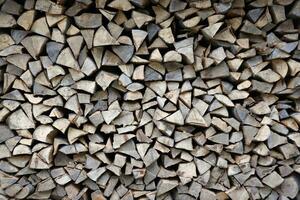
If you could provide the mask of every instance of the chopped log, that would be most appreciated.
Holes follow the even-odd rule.
[[[171,44],[175,42],[174,35],[173,37],[172,29],[170,28],[164,28],[166,29],[161,29],[158,33],[159,37],[164,41],[169,44]]]
[[[60,52],[60,53],[57,58],[56,63],[67,67],[75,69],[79,69],[79,65],[77,61],[75,59],[70,49],[71,48],[66,48],[64,49]]]
[[[0,72],[0,199],[152,199],[296,199],[299,192],[299,181],[300,115],[299,90],[300,80],[299,25],[300,2],[294,0],[254,1],[218,1],[205,0],[197,1],[175,0],[84,0],[72,1],[30,0],[24,1],[2,0],[0,4]]]
[[[96,32],[94,36],[94,38],[93,45],[96,46],[101,46],[114,45],[118,44],[118,43],[114,37],[113,39],[113,36],[106,30],[104,26],[101,26]]]
[[[11,114],[7,119],[7,123],[10,129],[14,129],[12,130],[19,129],[26,129],[35,128],[35,125],[33,121],[29,118],[26,115],[21,109],[19,109]],[[18,123],[21,121],[22,121],[22,123]]]
[[[132,17],[134,21],[138,28],[140,28],[147,23],[153,20],[154,19],[153,17],[143,13],[135,11],[132,12]]]
[[[17,23],[15,19],[12,15],[2,12],[0,12],[0,27],[3,28],[9,28],[14,27]]]
[[[35,15],[35,11],[34,10],[30,10],[28,11],[27,11],[23,13],[22,14],[18,19],[17,22],[18,25],[22,27],[26,30],[29,31],[33,23]]]
[[[273,172],[267,176],[264,178],[263,178],[262,182],[271,187],[272,188],[274,188],[282,184],[280,183],[283,183],[284,179],[282,179],[278,173],[274,172]]]
[[[178,182],[173,180],[174,181],[170,180],[166,180],[162,179],[158,184],[158,188],[159,188],[157,192],[157,196],[159,196],[166,193],[167,192],[171,190],[177,186],[178,184]]]
[[[83,13],[83,14],[74,17],[76,25],[78,25],[79,28],[98,28],[102,23],[101,24],[102,19],[102,15],[100,14],[87,13]]]

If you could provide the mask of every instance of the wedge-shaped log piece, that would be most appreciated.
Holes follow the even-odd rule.
[[[157,191],[157,196],[159,196],[166,193],[170,191],[176,187],[178,186],[178,181],[176,180],[161,179],[158,184],[157,187],[158,188]]]
[[[132,57],[134,53],[134,47],[131,45],[122,45],[118,46],[113,46],[112,49],[124,63],[128,63],[129,61]]]
[[[252,107],[250,108],[251,112],[255,113],[253,114],[262,115],[267,114],[271,112],[271,111],[267,103],[263,101],[260,102],[256,104]]]
[[[181,62],[182,60],[182,56],[177,52],[173,50],[169,51],[165,54],[163,58],[164,62]]]
[[[145,24],[155,19],[153,17],[143,13],[135,11],[132,12],[132,17],[135,23],[138,27],[139,28],[140,28]]]
[[[177,111],[163,119],[167,122],[174,124],[180,125],[184,125],[184,119],[182,114],[180,110]]]
[[[201,30],[204,36],[210,39],[213,38],[223,24],[223,22],[218,22],[220,23],[216,23],[209,26]]]
[[[12,75],[8,73],[4,73],[3,80],[4,78],[3,82],[3,86],[2,90],[3,88],[3,93],[7,93],[7,92],[11,87],[16,78],[16,76],[14,75]]]
[[[48,164],[39,157],[37,153],[34,153],[32,156],[31,160],[30,161],[29,167],[32,169],[49,169],[50,167],[50,165]]]
[[[56,14],[46,13],[46,20],[50,28],[51,27],[55,25],[66,18],[66,16],[58,14]]]
[[[124,64],[119,57],[112,52],[108,50],[106,50],[104,55],[102,59],[102,65],[109,66],[118,66],[122,64]]]
[[[50,31],[45,17],[43,17],[38,19],[32,24],[31,31],[36,33],[50,38]]]
[[[205,173],[212,167],[209,163],[204,161],[197,158],[194,158],[195,163],[197,167],[198,171],[200,174],[201,175]]]
[[[12,15],[4,13],[5,12],[0,12],[0,27],[3,28],[9,28],[14,27],[17,23],[15,19]]]
[[[89,76],[97,70],[97,67],[92,58],[88,57],[87,57],[84,62],[81,68],[81,70],[85,75]]]
[[[78,97],[77,95],[73,95],[73,96],[69,98],[67,102],[65,103],[64,107],[78,114],[81,114],[82,112],[82,110],[79,103]]]
[[[147,67],[145,68],[144,77],[145,75],[144,80],[147,81],[156,81],[161,80],[163,79],[161,74],[155,70],[150,67]]]
[[[271,149],[277,146],[287,143],[287,138],[283,136],[281,136],[278,134],[274,132],[272,132],[267,141],[268,148]]]
[[[21,129],[28,129],[35,128],[35,125],[33,121],[26,115],[22,109],[18,109],[18,110],[12,113],[7,119],[7,125],[8,125],[10,129],[16,130]]]
[[[74,36],[67,38],[67,42],[69,46],[72,51],[73,54],[75,58],[78,58],[83,42],[83,37],[79,35],[78,36]]]
[[[225,28],[225,29],[221,31],[214,36],[214,39],[227,42],[232,43],[234,43],[236,41],[236,37],[235,36],[231,30],[231,28]]]
[[[96,79],[95,79],[98,85],[100,85],[103,90],[106,90],[111,83],[115,80],[118,79],[118,75],[113,74],[109,72],[103,71],[101,71],[96,77]]]
[[[128,11],[134,8],[128,0],[114,0],[108,4],[108,8],[109,7],[120,10],[124,11]]]
[[[115,134],[113,138],[113,148],[116,149],[120,148],[122,144],[126,143],[129,140],[135,137],[135,135],[133,134]]]
[[[265,141],[270,137],[271,133],[271,131],[268,125],[263,125],[258,131],[255,137],[254,136],[254,140],[259,141]]]
[[[150,148],[152,149],[149,149],[147,153],[145,155],[143,159],[143,161],[146,167],[150,166],[152,164],[157,160],[159,159],[160,155],[154,148]]]
[[[84,13],[82,14],[74,17],[76,25],[80,28],[97,28],[101,26],[102,24],[102,15],[100,14],[88,13]]]
[[[62,67],[58,65],[55,65],[51,66],[46,69],[47,71],[47,76],[49,79],[50,80],[60,75],[65,75],[65,71],[64,71],[63,67]]]
[[[60,118],[60,119],[55,120],[53,124],[53,128],[54,127],[63,133],[65,133],[65,132],[69,126],[70,125],[70,121],[68,119],[64,118]]]
[[[93,45],[96,46],[104,46],[113,45],[117,45],[119,44],[115,38],[106,30],[104,26],[101,26],[96,32],[94,36],[94,38]]]
[[[138,50],[144,41],[148,34],[146,31],[141,30],[137,29],[133,29],[132,32],[132,36],[134,44],[136,50]]]
[[[273,171],[272,173],[262,179],[262,182],[272,188],[275,188],[282,184],[284,181],[284,180],[277,172]]]
[[[23,101],[25,100],[23,95],[22,94],[19,90],[13,90],[13,91],[3,95],[2,97],[1,95],[1,99],[15,100],[19,101]]]
[[[96,181],[97,181],[97,180],[106,170],[106,168],[105,167],[102,167],[92,170],[88,173],[87,174],[87,175],[91,180]]]
[[[11,1],[6,1],[2,6],[1,10],[14,15],[20,15],[20,14],[22,11],[22,5],[17,2],[13,0]]]
[[[33,139],[43,142],[51,144],[53,143],[53,140],[57,132],[56,128],[55,130],[51,125],[40,125],[34,130],[33,135]]]
[[[192,178],[197,176],[196,170],[196,166],[194,162],[190,162],[188,163],[180,163],[178,167],[177,174],[182,177],[188,178]]]
[[[31,58],[32,57],[28,54],[13,54],[15,55],[10,55],[6,57],[6,59],[9,63],[13,64],[21,69],[25,71],[27,70],[27,64],[28,62]]]
[[[0,159],[11,157],[11,152],[10,151],[5,144],[1,144],[3,145],[0,145]]]
[[[22,144],[17,145],[14,149],[13,152],[14,157],[16,155],[22,155],[26,154],[31,155],[32,153],[30,147]]]
[[[14,137],[14,134],[10,128],[6,125],[1,124],[0,127],[1,132],[0,139],[0,143],[1,143],[9,139],[10,138]]]
[[[77,90],[82,90],[91,94],[95,94],[94,93],[96,89],[96,83],[93,81],[85,80],[81,80],[77,82],[71,87]]]
[[[226,96],[221,94],[216,94],[215,97],[216,99],[227,107],[234,107],[234,103]]]
[[[169,44],[173,44],[175,41],[172,30],[171,28],[164,28],[166,29],[161,29],[158,34],[160,38],[164,41]]]
[[[37,58],[42,51],[48,39],[46,37],[35,35],[31,36],[29,36],[25,38],[21,41],[21,43],[26,49],[31,56],[35,59],[37,59]]]
[[[35,11],[34,10],[30,10],[28,11],[27,11],[23,13],[22,14],[18,19],[17,22],[18,25],[22,27],[26,30],[29,31],[33,23],[35,15]]]
[[[69,47],[68,47],[64,49],[60,52],[60,53],[57,58],[56,63],[64,66],[78,70],[79,70],[79,65],[77,61],[75,59]]]
[[[174,43],[174,46],[177,52],[183,55],[183,57],[188,64],[193,64],[194,62],[194,55],[193,44],[194,40],[193,38],[190,38]]]
[[[208,138],[208,140],[213,141],[215,143],[227,145],[229,144],[229,135],[226,133],[219,133],[221,134],[217,134],[212,136]]]
[[[289,144],[285,144],[279,147],[280,150],[286,159],[289,159],[299,155],[300,153],[296,145],[288,143]]]
[[[235,186],[230,189],[226,191],[226,193],[231,199],[236,200],[245,200],[249,199],[249,195],[247,190],[243,187],[239,187]]]
[[[46,46],[46,51],[48,55],[52,62],[56,62],[56,60],[60,52],[63,48],[64,45],[60,43],[54,42],[50,41],[52,42],[48,42]]]
[[[192,108],[189,112],[185,120],[186,123],[191,125],[204,127],[208,127],[208,124],[207,123],[200,113],[196,108]]]
[[[247,33],[253,35],[263,35],[263,32],[257,27],[252,23],[250,21],[246,20],[245,21],[243,24],[243,27],[241,28],[241,32]]]
[[[270,69],[266,69],[268,70],[264,70],[257,73],[256,75],[263,80],[269,83],[273,83],[278,81],[281,78],[279,74],[278,74],[272,70]]]
[[[150,56],[150,60],[149,58],[150,61],[158,62],[162,62],[162,56],[159,50],[157,49],[156,49],[153,51],[152,52]]]
[[[1,34],[0,35],[0,50],[2,50],[6,48],[15,44],[15,42],[11,36],[7,34],[3,33]]]
[[[227,77],[231,74],[229,74],[229,69],[226,63],[224,62],[223,62],[219,64],[218,65],[209,67],[200,72],[201,78],[204,79],[211,79]]]
[[[94,34],[95,30],[93,29],[81,29],[80,31],[83,37],[88,48],[88,49],[92,49],[93,45]],[[98,58],[98,59],[102,59],[100,58],[102,57]]]
[[[67,134],[68,136],[68,140],[70,144],[73,144],[77,139],[78,141],[79,137],[83,136],[88,134],[89,133],[82,130],[70,127],[69,126]]]
[[[53,159],[53,146],[51,145],[47,146],[49,147],[43,148],[40,152],[39,150],[38,156],[44,161],[49,164],[52,163]]]
[[[136,159],[139,159],[140,157],[136,149],[136,146],[133,140],[129,140],[118,149],[118,152],[123,153],[132,157]]]
[[[56,91],[50,89],[46,87],[35,82],[33,88],[33,94],[37,95],[46,96],[55,96],[57,94]]]
[[[211,52],[209,56],[209,57],[213,59],[215,63],[219,64],[220,63],[226,58],[226,55],[223,47],[218,47],[220,48],[217,48],[212,51]]]
[[[21,189],[21,191],[17,193],[14,197],[20,199],[27,199],[25,198],[34,191],[34,187],[30,184],[27,185]]]
[[[288,177],[285,177],[283,182],[280,187],[280,189],[283,195],[292,199],[296,197],[298,193],[300,188],[300,184],[299,181],[295,175],[292,175]]]
[[[108,124],[109,124],[122,112],[119,110],[108,110],[106,111],[102,111],[102,115],[104,119],[104,121]]]

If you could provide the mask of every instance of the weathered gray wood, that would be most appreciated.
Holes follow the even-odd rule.
[[[3,28],[9,28],[15,26],[17,23],[13,16],[9,14],[2,12],[0,12],[0,27]]]
[[[0,199],[154,199],[231,199],[235,200],[258,199],[295,199],[299,192],[299,181],[297,176],[299,172],[300,122],[299,105],[300,64],[298,23],[300,2],[291,0],[257,1],[218,1],[205,0],[197,1],[175,0],[98,0],[94,2],[89,0],[72,1],[30,0],[23,1],[1,0],[0,5],[0,123]]]

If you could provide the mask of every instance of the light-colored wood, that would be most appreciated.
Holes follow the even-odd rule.
[[[299,192],[300,118],[299,74],[300,70],[299,25],[300,2],[295,0],[252,1],[172,0],[79,0],[75,1],[59,0],[0,0],[0,199],[90,199],[95,200],[118,199],[124,200],[139,199],[161,200],[174,199],[237,200],[260,199],[296,199]]]

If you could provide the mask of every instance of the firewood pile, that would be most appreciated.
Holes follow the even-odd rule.
[[[300,0],[70,0],[0,0],[0,199],[106,200],[155,200],[197,200],[235,200],[260,199],[277,200],[300,199],[300,131],[300,46],[299,42],[300,22]]]

